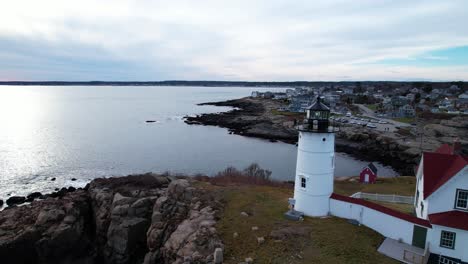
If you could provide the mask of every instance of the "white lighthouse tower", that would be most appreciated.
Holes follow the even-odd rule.
[[[299,137],[295,180],[294,197],[294,210],[301,212],[308,216],[326,216],[329,212],[329,198],[333,191],[333,186],[335,162],[335,141],[334,128],[330,126],[330,111],[328,107],[322,103],[319,96],[316,101],[307,110],[307,115],[303,125],[299,127]]]

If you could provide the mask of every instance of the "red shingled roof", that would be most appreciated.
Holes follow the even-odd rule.
[[[424,194],[424,200],[428,197],[439,188],[454,176],[462,169],[468,164],[467,158],[460,155],[449,154],[445,151],[449,151],[449,146],[445,144],[440,147],[435,153],[425,152],[423,154],[423,160]]]
[[[347,202],[364,206],[369,208],[383,213],[409,222],[423,226],[431,227],[430,222],[424,219],[421,219],[411,215],[398,211],[389,208],[366,200],[354,198],[333,193],[330,197],[332,199]]]
[[[443,144],[434,152],[442,154],[453,154],[454,152],[454,146],[452,145],[447,144]]]
[[[455,211],[450,211],[433,214],[428,215],[430,221],[432,224],[444,226],[458,229],[467,230],[468,230],[468,212],[457,211],[453,210]]]

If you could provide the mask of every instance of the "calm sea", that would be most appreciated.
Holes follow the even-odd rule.
[[[211,175],[229,166],[243,168],[254,162],[273,172],[272,177],[283,180],[293,180],[296,158],[296,146],[228,134],[226,129],[207,126],[188,126],[183,121],[182,116],[225,111],[230,108],[210,106],[196,106],[197,103],[226,100],[248,96],[253,88],[219,87],[156,87],[136,86],[132,87],[54,86],[0,86],[0,198],[5,198],[9,195],[24,195],[33,191],[50,192],[55,188],[72,185],[82,186],[93,178],[115,176],[147,172],[162,172],[167,171],[190,174],[203,173]],[[356,175],[366,163],[341,154],[337,157],[336,176]],[[392,176],[397,174],[388,167],[379,166],[381,175]],[[147,124],[145,120],[157,120]]]

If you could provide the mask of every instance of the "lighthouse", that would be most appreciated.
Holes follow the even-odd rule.
[[[294,210],[301,212],[307,216],[312,216],[316,217],[329,215],[329,198],[333,191],[333,185],[335,162],[335,140],[334,129],[330,124],[330,109],[322,103],[319,96],[314,103],[306,109],[307,114],[303,125],[299,127],[299,138],[295,179],[294,198]]]

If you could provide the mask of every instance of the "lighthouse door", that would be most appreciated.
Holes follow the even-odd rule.
[[[365,178],[364,182],[368,183],[369,181],[369,174],[365,174]]]

